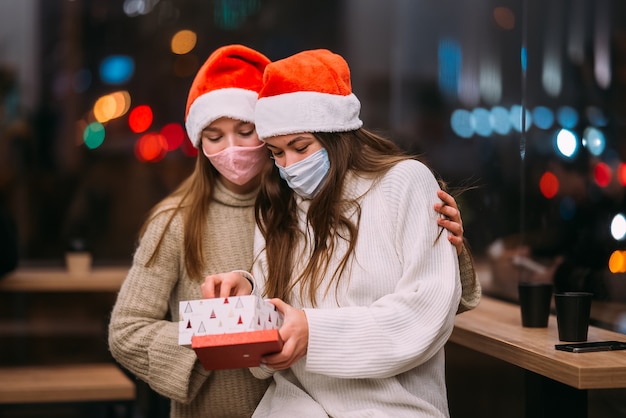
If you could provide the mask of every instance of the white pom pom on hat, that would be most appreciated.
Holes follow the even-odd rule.
[[[271,61],[266,57],[257,51],[242,45],[234,44],[221,47],[213,52],[199,70],[193,81],[188,94],[185,116],[185,126],[189,137],[195,148],[199,147],[202,130],[212,122],[222,117],[228,117],[254,123],[256,101],[262,85],[263,70]]]
[[[255,114],[255,122],[258,135],[260,139],[281,135],[308,132],[344,132],[359,129],[363,122],[359,119],[360,101],[352,92],[349,67],[346,61],[339,55],[325,49],[304,51],[267,65],[263,78],[263,86],[259,93]]]

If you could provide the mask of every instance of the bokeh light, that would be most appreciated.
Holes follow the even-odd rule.
[[[493,130],[491,119],[491,115],[489,111],[483,108],[475,108],[472,112],[471,122],[473,123],[474,131],[479,135],[484,137],[488,137],[492,134]]]
[[[540,193],[541,191],[542,195],[548,199],[552,199],[558,193],[559,187],[559,181],[555,174],[547,170],[541,177],[539,183]]]
[[[553,126],[554,120],[554,113],[548,108],[544,106],[536,106],[532,112],[534,124],[541,129],[548,129]]]
[[[178,123],[169,123],[164,126],[160,131],[160,135],[166,139],[167,151],[172,151],[180,147],[185,139],[185,132],[182,126]]]
[[[122,116],[127,113],[130,106],[130,94],[126,91],[119,91],[100,97],[94,105],[93,111],[94,117],[98,122],[104,123],[108,121]]]
[[[612,237],[616,240],[621,241],[626,238],[626,217],[621,213],[614,216],[611,222],[610,228]]]
[[[604,134],[598,129],[594,127],[587,127],[584,132],[582,139],[582,143],[589,151],[592,155],[597,156],[601,155],[605,148],[606,142]]]
[[[88,124],[83,133],[83,137],[84,143],[89,149],[94,149],[99,147],[103,144],[105,137],[105,130],[104,125],[98,122],[95,122]]]
[[[129,115],[128,121],[130,129],[135,133],[140,133],[144,132],[149,129],[153,121],[153,113],[151,107],[147,105],[139,105],[132,110]]]
[[[493,131],[501,135],[507,135],[511,131],[512,127],[509,117],[509,113],[507,109],[501,106],[494,106],[491,111],[491,115],[490,119],[493,127]]]
[[[513,12],[509,8],[505,7],[495,7],[493,12],[493,16],[496,23],[502,28],[506,30],[510,30],[514,29],[515,25],[515,16]]]
[[[566,129],[562,129],[557,132],[556,137],[555,145],[556,150],[563,156],[568,158],[572,158],[576,153],[578,149],[578,141],[576,135],[571,131]]]
[[[599,162],[594,166],[593,173],[593,177],[596,184],[601,187],[606,187],[610,184],[612,176],[612,171],[608,164],[603,162]]]
[[[174,54],[181,55],[186,54],[192,50],[196,45],[197,41],[197,37],[196,33],[190,30],[180,30],[172,37],[171,44],[171,50]]]
[[[563,128],[570,129],[574,128],[578,124],[579,116],[577,111],[573,108],[569,106],[561,106],[557,111],[557,121]]]
[[[608,120],[605,114],[601,109],[596,106],[589,106],[586,110],[586,114],[587,118],[592,125],[598,127],[604,127],[608,124]]]
[[[198,154],[198,149],[194,147],[186,133],[185,134],[185,138],[182,143],[181,150],[183,154],[189,157],[196,157]]]
[[[123,55],[111,55],[103,60],[100,66],[100,78],[105,83],[114,85],[126,83],[132,76],[134,72],[134,61],[131,57]]]
[[[461,47],[457,41],[449,38],[441,39],[438,45],[438,81],[440,90],[447,96],[453,98],[457,97],[459,89],[459,84],[462,62],[462,56]]]
[[[160,134],[152,132],[148,132],[141,136],[136,142],[134,148],[135,155],[138,160],[142,162],[156,162],[162,160],[167,153],[167,140]]]
[[[474,133],[474,129],[472,119],[472,114],[468,110],[462,109],[457,109],[452,113],[450,122],[452,130],[459,136],[465,138],[470,138]]]
[[[611,255],[609,259],[608,265],[610,272],[615,274],[618,273],[626,273],[626,252],[622,250],[615,250]]]
[[[214,8],[214,23],[220,28],[228,30],[234,30],[243,25],[249,16],[259,11],[260,7],[260,0],[239,0],[235,1],[229,0],[213,0]]]
[[[132,17],[140,15],[145,15],[149,13],[159,2],[159,0],[124,0],[123,8],[125,15]]]
[[[513,105],[510,110],[510,121],[513,128],[518,132],[522,132],[522,115],[526,116],[525,117],[525,123],[524,121],[525,131],[527,131],[532,123],[532,117],[531,112],[527,109],[522,113],[523,108],[519,105]]]

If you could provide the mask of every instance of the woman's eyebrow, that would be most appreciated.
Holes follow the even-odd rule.
[[[293,145],[294,143],[305,140],[309,139],[308,137],[302,136],[297,136],[291,140],[286,144],[288,147]]]
[[[254,123],[250,122],[243,121],[239,121],[237,124],[237,127],[240,127],[246,125],[252,125],[250,126],[255,127]]]

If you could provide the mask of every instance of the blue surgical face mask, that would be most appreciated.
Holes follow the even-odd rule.
[[[320,188],[328,173],[330,166],[327,151],[323,148],[318,151],[310,155],[302,160],[287,167],[283,167],[276,163],[280,175],[287,183],[292,190],[304,198],[310,199],[314,197]]]

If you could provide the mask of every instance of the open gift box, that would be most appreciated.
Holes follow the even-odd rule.
[[[278,332],[283,320],[282,315],[272,304],[254,295],[222,298],[181,301],[179,305],[179,344],[193,349],[205,369],[210,370],[242,368],[259,366],[261,357],[266,354],[281,351],[283,343]]]

